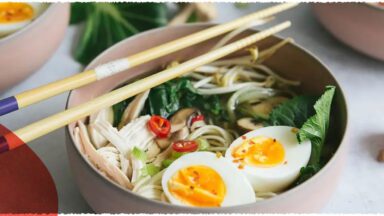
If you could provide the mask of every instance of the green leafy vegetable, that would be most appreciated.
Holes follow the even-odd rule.
[[[217,120],[226,118],[225,111],[217,95],[208,96],[204,96],[197,93],[191,82],[188,78],[179,78],[167,82],[163,84],[152,89],[149,94],[145,107],[145,113],[142,114],[160,115],[163,117],[168,118],[180,109],[190,107],[195,107],[202,111],[206,115],[212,118]]]
[[[305,181],[314,175],[320,170],[320,166],[316,165],[306,165],[308,166],[304,167],[301,168],[299,177],[296,181],[294,185],[298,185]]]
[[[199,137],[201,138],[196,139],[196,141],[198,144],[198,150],[201,151],[206,151],[210,146],[209,142],[204,138]]]
[[[71,24],[73,24],[85,21],[84,31],[76,47],[75,54],[76,60],[83,64],[87,64],[99,54],[107,48],[128,37],[143,31],[165,25],[167,22],[167,9],[165,3],[75,3],[71,5]]]
[[[113,111],[114,115],[114,119],[113,126],[116,127],[118,126],[122,118],[124,112],[129,103],[133,100],[133,98],[129,98],[116,104],[112,106]]]
[[[316,103],[314,107],[316,114],[309,118],[300,129],[298,136],[299,141],[311,140],[312,146],[312,151],[310,160],[308,165],[318,165],[320,161],[322,149],[324,144],[329,126],[329,122],[331,107],[332,102],[335,91],[335,86],[327,86],[324,93]]]
[[[161,168],[157,166],[156,166],[153,164],[148,164],[142,168],[142,176],[148,176],[148,175],[152,177],[153,176],[160,172],[161,170]]]
[[[321,157],[323,153],[323,147],[327,136],[327,132],[329,127],[329,123],[331,108],[332,101],[335,93],[335,86],[327,86],[324,93],[314,105],[315,112],[316,114],[309,118],[303,125],[300,129],[298,134],[298,138],[300,142],[307,140],[310,140],[312,145],[311,157],[307,166],[302,168],[300,172],[300,176],[297,182],[300,183],[306,180],[312,176],[322,168]]]
[[[169,167],[174,161],[173,159],[166,159],[162,161],[162,166],[165,168]]]
[[[308,118],[314,114],[314,110],[313,105],[315,104],[316,98],[312,96],[297,96],[281,104],[274,109],[272,111],[269,117],[267,124],[270,125],[283,125],[300,128]]]
[[[142,150],[139,148],[135,146],[132,151],[133,158],[134,156],[135,158],[144,162],[146,161],[147,157],[146,153]]]

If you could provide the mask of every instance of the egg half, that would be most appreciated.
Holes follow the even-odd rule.
[[[162,185],[165,195],[172,204],[197,207],[212,207],[231,206],[255,202],[256,198],[254,190],[244,175],[234,166],[222,156],[209,152],[195,152],[184,155],[172,163],[166,170],[162,178]]]
[[[42,3],[32,3],[10,2],[5,2],[0,4],[0,37],[3,37],[19,30],[27,25],[36,17],[41,14],[46,5]]]
[[[297,137],[298,129],[286,126],[270,126],[249,132],[235,140],[230,146],[226,152],[225,157],[241,171],[247,178],[256,192],[279,192],[285,189],[295,181],[299,175],[301,168],[307,165],[311,154],[311,145],[310,141],[299,143]]]

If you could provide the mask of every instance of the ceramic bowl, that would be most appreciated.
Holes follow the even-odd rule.
[[[70,9],[69,3],[54,3],[49,5],[45,11],[28,25],[20,30],[12,34],[0,39],[0,63],[1,67],[0,72],[0,91],[12,86],[39,69],[52,55],[58,47],[64,36],[66,28],[68,25]]]
[[[313,4],[313,10],[318,19],[328,31],[341,41],[355,49],[370,56],[384,61],[384,44],[383,40],[384,36],[384,7],[366,3],[331,3],[327,4],[321,3]]]
[[[255,203],[233,207],[213,208],[193,208],[177,206],[154,201],[138,196],[114,183],[99,173],[79,152],[72,136],[75,124],[70,124],[67,128],[66,136],[67,140],[66,144],[71,170],[83,196],[95,212],[124,213],[206,213],[219,212],[224,213],[239,212],[244,213],[267,212],[317,212],[323,207],[334,190],[343,164],[346,144],[343,140],[347,129],[347,112],[346,103],[340,87],[329,71],[319,60],[299,46],[291,44],[284,47],[265,63],[287,78],[298,79],[302,81],[301,92],[321,94],[328,83],[337,86],[338,92],[334,101],[334,115],[332,123],[334,127],[329,144],[337,149],[333,157],[323,169],[308,181],[273,198]],[[75,90],[70,93],[67,104],[67,108],[73,107],[109,91],[115,88],[124,82],[153,73],[157,69],[173,60],[183,60],[188,59],[208,51],[220,38],[219,37],[147,63],[120,74]],[[209,27],[211,25],[196,24],[171,27],[167,27],[149,31],[127,39],[107,50],[94,60],[87,68],[92,68],[101,63],[133,54],[146,49]],[[282,39],[275,37],[270,37],[257,44],[262,48],[276,43]],[[244,36],[255,32],[250,30]]]

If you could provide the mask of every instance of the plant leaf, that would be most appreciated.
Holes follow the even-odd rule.
[[[164,3],[76,3],[71,7],[72,9],[71,23],[77,23],[83,20],[85,21],[85,25],[83,33],[76,47],[75,54],[75,59],[84,64],[88,63],[100,53],[109,47],[122,40],[137,33],[150,29],[165,25],[167,23],[166,14],[167,10]]]
[[[145,165],[142,169],[142,176],[148,176],[148,175],[152,177],[153,176],[157,174],[157,173],[161,171],[161,168],[151,163],[152,164],[149,164]]]
[[[335,86],[327,86],[324,93],[315,104],[314,107],[316,114],[309,118],[300,129],[298,136],[299,141],[301,142],[305,140],[310,140],[312,145],[312,149],[311,156],[310,160],[308,164],[318,166],[320,162],[321,153],[327,134],[329,126],[329,122],[331,107],[332,102],[335,91]]]
[[[179,110],[183,108],[194,107],[199,109],[205,115],[215,120],[220,119],[226,119],[225,111],[217,95],[208,96],[204,96],[197,93],[191,82],[188,78],[183,77],[169,81],[163,84],[151,89],[147,100],[145,105],[144,114],[156,115],[160,115],[165,118],[169,117]]]
[[[140,160],[144,162],[146,161],[147,157],[146,153],[142,150],[139,148],[135,146],[132,151],[132,153],[133,157],[134,157],[138,160]]]
[[[314,114],[314,110],[313,105],[315,104],[316,98],[312,96],[297,96],[281,104],[272,110],[267,125],[282,125],[300,128],[308,118]]]

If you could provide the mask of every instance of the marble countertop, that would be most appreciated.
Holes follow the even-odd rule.
[[[328,204],[324,207],[323,212],[342,213],[369,213],[384,212],[384,163],[377,162],[376,158],[379,149],[384,148],[384,63],[365,56],[342,44],[333,37],[317,22],[308,4],[302,4],[297,8],[279,15],[277,21],[288,19],[292,21],[293,25],[289,30],[284,31],[281,35],[293,37],[297,43],[308,49],[323,61],[330,69],[340,83],[347,97],[350,114],[350,120],[349,149],[347,162],[338,186]],[[93,212],[82,197],[75,183],[70,171],[64,143],[65,139],[64,129],[60,129],[29,144],[44,162],[53,176],[59,194],[59,210],[63,213],[78,213]],[[0,94],[0,99],[37,86],[75,74],[80,71],[82,67],[72,59],[71,53],[78,31],[77,27],[69,27],[64,40],[59,48],[52,57],[41,69],[24,81],[10,89]],[[0,123],[5,125],[12,129],[16,129],[33,122],[63,110],[65,106],[68,93],[65,93],[20,111],[0,118]],[[259,8],[267,5],[256,4],[241,10],[228,3],[218,3],[219,15],[217,22],[223,22],[252,12]]]

